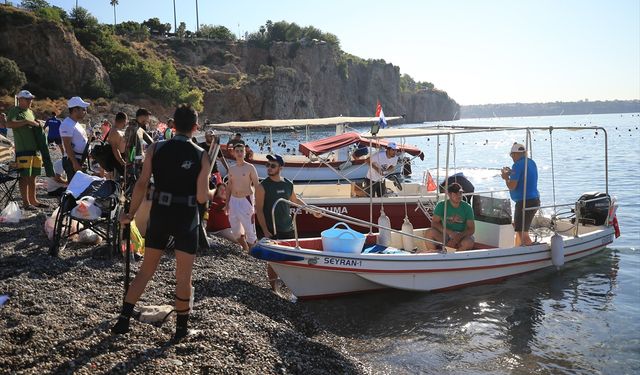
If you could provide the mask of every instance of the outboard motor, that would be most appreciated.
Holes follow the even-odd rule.
[[[449,185],[453,183],[457,183],[461,185],[463,190],[465,194],[468,193],[473,193],[475,189],[473,184],[466,178],[462,172],[460,172],[451,176],[447,179]],[[471,204],[472,195],[465,195],[463,199],[467,202]],[[440,183],[440,191],[441,193],[445,192],[445,181]]]
[[[610,196],[605,193],[597,192],[589,192],[583,194],[578,200],[576,204],[576,211],[580,224],[601,225],[606,225],[611,200]]]

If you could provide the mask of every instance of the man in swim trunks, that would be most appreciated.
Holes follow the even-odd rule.
[[[238,236],[237,240],[246,252],[257,240],[255,224],[254,190],[259,184],[257,172],[253,165],[245,162],[245,148],[243,143],[236,143],[233,148],[236,164],[229,168],[227,192],[227,205],[225,209],[228,213],[233,233]]]
[[[18,102],[18,106],[10,109],[7,114],[7,121],[6,126],[13,130],[16,155],[16,160],[19,176],[19,186],[23,204],[24,210],[34,210],[38,207],[47,207],[49,206],[38,201],[36,197],[36,188],[35,184],[36,176],[41,175],[42,159],[38,151],[38,147],[34,132],[32,127],[39,126],[43,126],[36,119],[31,107],[32,102],[35,96],[26,90],[22,90],[17,94]]]

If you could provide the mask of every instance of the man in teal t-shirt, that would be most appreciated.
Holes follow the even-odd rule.
[[[439,242],[443,242],[443,233],[444,229],[443,218],[445,215],[445,204],[447,204],[446,211],[446,234],[444,242],[447,247],[451,247],[457,250],[467,250],[472,249],[475,243],[473,235],[475,231],[474,216],[472,207],[466,202],[462,198],[463,191],[461,185],[457,183],[453,183],[448,186],[448,200],[439,202],[434,209],[431,226],[426,233],[426,238],[432,240]],[[436,244],[427,240],[426,245],[428,250],[432,251],[436,249]]]

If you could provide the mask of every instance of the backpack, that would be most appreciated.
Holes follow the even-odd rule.
[[[116,163],[115,157],[114,157],[111,146],[108,142],[104,141],[100,141],[99,143],[94,145],[91,152],[91,156],[104,170],[109,172],[113,171]]]

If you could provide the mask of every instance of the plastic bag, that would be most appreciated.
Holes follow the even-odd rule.
[[[22,213],[17,203],[12,201],[7,204],[0,214],[0,222],[9,223],[19,223],[22,218]]]
[[[50,216],[45,220],[44,227],[45,232],[49,240],[52,240],[53,238],[55,223],[59,208],[56,208]]]
[[[130,248],[131,252],[140,255],[144,255],[145,244],[144,243],[144,239],[141,235],[136,225],[135,221],[130,222]],[[123,253],[123,255],[126,250],[126,245],[127,244],[123,243],[121,248]]]
[[[77,218],[87,220],[95,220],[101,217],[101,210],[95,203],[95,198],[90,196],[85,196],[77,201],[77,206],[72,209],[71,215]]]

